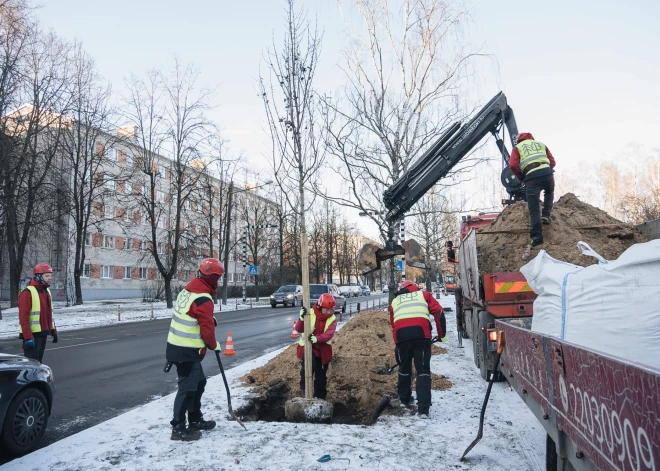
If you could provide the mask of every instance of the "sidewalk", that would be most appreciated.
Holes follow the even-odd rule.
[[[219,469],[232,470],[346,470],[360,468],[370,470],[452,470],[501,471],[541,470],[544,463],[545,431],[516,393],[500,383],[493,388],[485,422],[484,437],[463,462],[458,461],[462,452],[476,436],[479,414],[486,387],[473,363],[470,340],[464,340],[465,349],[456,348],[454,315],[447,318],[450,332],[447,355],[435,355],[431,362],[432,371],[446,376],[454,385],[447,391],[433,391],[433,404],[429,420],[421,420],[413,416],[384,416],[373,426],[291,424],[274,422],[246,422],[247,432],[236,423],[225,420],[227,405],[222,378],[218,376],[209,378],[203,401],[206,418],[219,421],[217,429],[203,433],[202,439],[192,443],[173,442],[169,438],[171,428],[169,423],[174,395],[169,395],[4,465],[0,470],[140,469],[145,470]],[[256,367],[261,366],[283,350],[278,350],[229,370],[227,374],[232,393],[232,404],[235,409],[246,402],[250,390],[239,384],[239,378]],[[328,453],[334,460],[322,464],[316,460]],[[451,298],[442,298],[443,306],[453,306]]]

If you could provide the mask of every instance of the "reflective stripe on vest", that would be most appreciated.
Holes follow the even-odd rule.
[[[177,296],[176,302],[167,340],[167,342],[173,345],[198,349],[206,347],[201,337],[201,331],[197,319],[187,315],[194,301],[200,298],[207,298],[212,300],[211,295],[206,293],[191,293],[184,289]]]
[[[334,314],[328,318],[324,327],[324,334],[330,326],[337,319]],[[312,333],[316,324],[316,317],[315,310],[311,308],[310,313],[311,313],[310,317],[310,321],[312,328]],[[305,345],[305,336],[301,335],[298,343],[301,347]],[[332,341],[330,340],[325,344],[332,345]]]
[[[430,322],[430,314],[426,300],[424,299],[422,291],[416,291],[411,293],[405,293],[401,294],[394,299],[392,303],[393,315],[394,322],[405,319],[416,318],[424,318]]]
[[[30,329],[32,333],[37,333],[42,331],[40,319],[41,308],[39,294],[37,288],[34,286],[28,286],[23,290],[28,290],[31,295],[31,307],[29,317]],[[48,288],[46,288],[49,298],[51,302],[51,313],[52,311],[52,297]],[[55,328],[54,321],[53,319],[51,329],[54,330]],[[22,328],[19,322],[19,333],[22,333]]]
[[[547,155],[545,144],[534,140],[528,139],[517,144],[516,147],[520,155],[520,169],[522,174],[526,176],[526,174],[531,173],[537,170],[550,167],[550,161]],[[542,164],[530,169],[528,173],[526,170],[530,164],[533,164],[538,163]]]

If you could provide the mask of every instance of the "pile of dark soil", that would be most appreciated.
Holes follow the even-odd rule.
[[[607,260],[617,259],[632,244],[648,241],[635,228],[614,218],[602,210],[581,201],[573,193],[566,193],[553,206],[550,225],[543,225],[544,244],[529,250],[529,215],[526,201],[508,206],[493,223],[480,229],[477,236],[479,265],[481,273],[508,272],[516,272],[543,249],[555,259],[582,266],[587,266],[598,262],[595,258],[582,255],[577,248],[577,241],[585,241],[597,252]]]
[[[335,335],[333,342],[333,359],[328,370],[328,395],[326,400],[334,404],[334,412],[333,423],[367,423],[377,405],[384,395],[396,398],[397,371],[389,375],[377,374],[377,370],[395,365],[394,347],[388,313],[383,311],[363,311],[348,322]],[[248,419],[269,420],[284,420],[284,403],[289,399],[300,395],[300,363],[296,357],[295,343],[265,365],[252,371],[241,379],[245,384],[253,386],[254,400],[238,412]],[[432,389],[445,390],[451,388],[452,383],[443,376],[432,374]],[[432,354],[446,354],[448,350],[436,346]]]

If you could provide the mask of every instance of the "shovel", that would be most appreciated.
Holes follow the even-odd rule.
[[[215,350],[215,352],[220,371],[222,375],[224,383],[226,390],[228,405],[228,410],[231,417],[236,421],[247,431],[247,429],[238,417],[234,414],[231,402],[230,392],[228,384],[220,357],[219,351]]]
[[[390,367],[386,366],[387,367],[380,368],[374,371],[376,374],[385,375],[390,375],[394,373],[395,369],[399,367],[399,366],[398,362],[396,365]],[[437,337],[433,337],[430,342],[433,343],[441,342],[441,339]]]
[[[490,378],[480,415],[479,427],[477,436],[473,442],[467,447],[459,461],[463,461],[466,456],[482,438],[483,434],[483,427],[486,408],[495,378],[497,375],[500,359],[500,357],[504,347],[504,336],[503,332],[500,332],[500,336],[498,340],[498,346],[495,358],[495,366]]]

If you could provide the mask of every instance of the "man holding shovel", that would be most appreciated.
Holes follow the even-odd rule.
[[[178,378],[178,389],[174,404],[171,439],[186,441],[198,440],[201,436],[200,430],[210,430],[216,426],[216,422],[204,420],[201,410],[201,399],[207,381],[201,363],[205,355],[207,346],[219,352],[221,348],[215,337],[215,324],[213,314],[214,306],[212,296],[216,292],[219,278],[226,272],[223,265],[218,259],[206,258],[200,264],[197,277],[187,284],[177,297],[167,340],[166,359],[176,365]],[[188,413],[189,427],[186,427],[186,410]]]
[[[393,335],[396,346],[395,355],[399,367],[397,387],[399,399],[404,406],[410,406],[411,398],[412,364],[414,359],[416,373],[416,390],[419,418],[428,419],[431,402],[431,374],[430,370],[431,348],[431,314],[434,317],[439,340],[446,336],[446,322],[442,307],[435,299],[430,292],[420,291],[418,286],[414,282],[407,280],[401,283],[393,301],[389,308],[390,320],[393,330]]]
[[[303,357],[306,341],[310,341],[312,345],[312,371],[314,378],[314,397],[325,400],[327,393],[327,370],[332,357],[332,351],[331,340],[335,333],[337,324],[334,309],[337,303],[330,293],[324,293],[319,298],[318,302],[312,307],[310,315],[310,324],[312,332],[306,340],[304,335],[304,317],[307,313],[307,309],[303,306],[300,311],[300,317],[295,327],[296,331],[302,333],[297,350],[297,359],[302,360],[300,388],[303,398],[305,389],[305,365]]]

